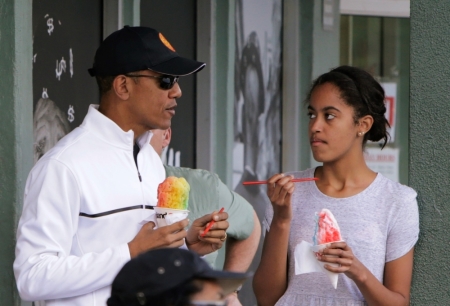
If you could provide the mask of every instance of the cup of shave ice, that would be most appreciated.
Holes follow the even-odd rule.
[[[330,210],[324,208],[315,216],[316,220],[315,229],[313,239],[313,244],[314,244],[311,248],[314,253],[318,256],[318,252],[324,249],[329,247],[332,242],[337,242],[342,241],[342,238],[339,226],[334,216]]]
[[[156,207],[154,208],[156,215],[157,226],[160,227],[166,226],[185,219],[188,217],[188,203],[190,187],[188,182],[183,178],[179,178],[172,176],[168,176],[158,187],[157,193],[158,195],[158,202]]]

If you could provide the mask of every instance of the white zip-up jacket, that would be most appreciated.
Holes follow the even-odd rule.
[[[116,124],[97,110],[97,106],[91,104],[87,115],[81,126],[75,129],[58,142],[56,146],[44,155],[37,163],[29,174],[26,185],[23,212],[18,225],[16,252],[14,271],[20,296],[26,300],[44,301],[44,305],[53,306],[68,305],[75,306],[106,305],[106,301],[110,294],[110,286],[116,274],[130,258],[128,244],[138,232],[144,219],[149,220],[154,212],[151,208],[156,205],[156,193],[158,184],[164,180],[165,172],[160,158],[150,145],[151,132],[147,132],[139,138],[140,151],[137,157],[137,167],[133,157],[134,132],[125,132]]]

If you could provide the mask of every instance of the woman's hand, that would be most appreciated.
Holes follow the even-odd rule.
[[[290,221],[292,217],[291,200],[292,195],[294,191],[294,183],[292,182],[293,176],[286,176],[283,174],[276,174],[269,179],[267,185],[267,194],[272,204],[274,212],[274,219],[276,218],[280,220]]]
[[[362,264],[354,255],[351,249],[345,241],[335,242],[330,244],[330,246],[318,252],[318,259],[323,262],[328,264],[325,264],[324,268],[332,272],[339,273],[343,273],[352,280],[361,279],[365,270]],[[337,265],[329,265],[333,263]]]
[[[343,273],[355,282],[365,299],[368,305],[409,305],[410,288],[412,275],[414,248],[402,257],[386,263],[382,283],[355,257],[351,249],[346,242],[336,242],[330,244],[330,246],[318,252],[318,260],[328,264],[323,265],[327,270],[337,273]],[[337,264],[337,266],[329,265],[331,264]]]

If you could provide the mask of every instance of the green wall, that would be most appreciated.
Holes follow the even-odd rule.
[[[340,61],[339,53],[340,43],[340,24],[339,1],[334,2],[334,30],[324,30],[322,21],[323,7],[323,0],[301,0],[299,3],[300,14],[299,18],[300,24],[300,48],[299,52],[300,60],[300,78],[299,82],[300,90],[300,101],[297,102],[301,104],[299,117],[300,139],[299,143],[300,147],[299,152],[300,166],[299,170],[306,169],[317,164],[311,155],[308,132],[308,126],[307,111],[304,102],[309,91],[312,81],[320,75],[338,66]]]
[[[450,195],[449,179],[450,149],[449,142],[450,124],[450,107],[449,103],[450,87],[450,2],[446,0],[438,1],[411,1],[411,35],[410,94],[410,173],[409,181],[411,186],[418,191],[421,233],[416,248],[412,289],[412,305],[450,305],[450,288],[448,280],[450,269],[450,252],[448,252],[448,243],[450,236],[450,207],[449,203]]]
[[[2,305],[16,305],[20,304],[14,280],[12,265],[14,259],[15,231],[18,217],[21,209],[25,179],[32,165],[32,88],[31,73],[32,67],[31,2],[24,0],[0,0],[0,73],[1,77],[0,88],[0,235],[0,300]]]
[[[232,167],[233,145],[234,139],[233,135],[234,124],[233,120],[234,94],[234,65],[235,59],[234,55],[235,47],[235,18],[234,20],[235,8],[234,1],[220,1],[214,1],[215,27],[216,43],[215,48],[216,52],[215,59],[215,99],[214,103],[215,111],[215,118],[214,122],[215,128],[214,157],[214,171],[228,186],[232,186]]]
[[[308,132],[307,110],[304,106],[303,102],[307,95],[313,78],[313,67],[312,63],[313,53],[313,30],[316,25],[314,24],[314,1],[304,1],[300,1],[300,17],[300,48],[299,52],[300,56],[300,78],[299,82],[300,92],[300,101],[298,101],[301,105],[299,112],[299,134],[300,138],[299,145],[299,157],[300,161],[298,170],[301,170],[309,168],[311,163],[310,158],[311,153]]]
[[[327,72],[333,68],[338,67],[340,62],[340,56],[339,52],[340,46],[340,22],[339,1],[333,1],[334,5],[334,26],[333,30],[323,30],[323,0],[314,0],[313,14],[314,18],[312,21],[313,25],[313,36],[312,40],[313,46],[312,61],[313,65],[312,74],[312,79],[315,79],[322,74]]]

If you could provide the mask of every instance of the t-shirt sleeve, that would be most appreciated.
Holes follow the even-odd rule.
[[[402,196],[401,194],[398,201],[404,202],[400,205],[389,231],[386,244],[386,262],[392,261],[401,257],[411,250],[417,242],[419,233],[419,216],[416,196],[417,196],[416,192],[409,188]]]
[[[254,214],[252,206],[240,195],[230,190],[222,181],[218,180],[218,189],[219,207],[224,207],[224,211],[228,213],[229,217],[228,216],[229,227],[226,234],[238,240],[243,240],[249,237],[253,230],[254,226]]]

